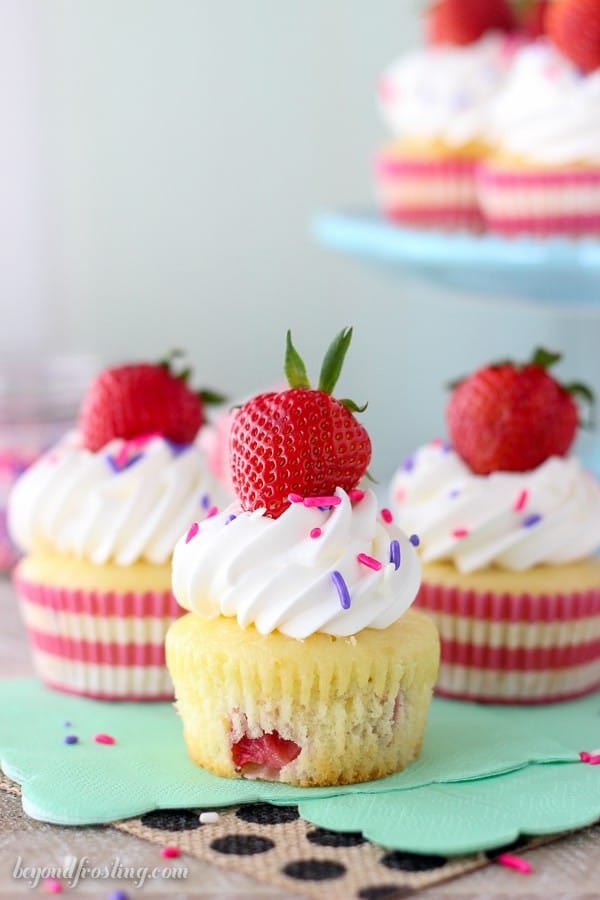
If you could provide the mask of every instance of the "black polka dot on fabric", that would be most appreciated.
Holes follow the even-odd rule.
[[[275,847],[274,842],[268,838],[255,835],[232,834],[221,838],[215,839],[209,846],[217,852],[228,855],[234,855],[247,856],[267,852]]]
[[[358,896],[362,900],[384,900],[389,897],[398,898],[413,896],[415,892],[412,888],[394,885],[379,885],[366,887],[359,891]]]
[[[341,847],[350,847],[359,845],[365,843],[365,839],[360,832],[337,832],[322,828],[318,828],[313,831],[307,833],[306,837],[311,843],[322,846]]]
[[[283,873],[292,878],[307,881],[322,881],[342,877],[346,872],[346,867],[340,863],[326,860],[312,859],[305,859],[291,862],[287,864],[283,869]]]
[[[426,871],[442,867],[448,861],[445,857],[434,855],[427,855],[410,853],[403,851],[393,851],[384,855],[380,861],[386,867],[392,869],[413,872]]]
[[[198,815],[194,812],[188,809],[167,809],[165,810],[156,810],[143,815],[140,820],[143,826],[163,831],[182,831],[196,829],[201,827]]]
[[[267,803],[255,803],[246,805],[237,810],[236,816],[243,821],[263,825],[271,825],[288,823],[296,820],[300,817],[296,806],[277,806]]]

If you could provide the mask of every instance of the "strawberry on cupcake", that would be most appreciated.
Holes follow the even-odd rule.
[[[455,386],[446,409],[450,443],[435,441],[421,448],[399,467],[391,484],[391,503],[398,523],[419,533],[424,580],[416,603],[433,617],[441,633],[442,659],[437,690],[444,695],[494,702],[549,702],[583,694],[600,686],[600,560],[595,554],[600,548],[600,483],[569,453],[579,422],[578,401],[592,399],[583,384],[561,385],[550,371],[561,356],[538,349],[530,362],[520,365],[508,361],[482,367]]]
[[[420,564],[412,541],[389,521],[389,511],[379,509],[374,493],[362,484],[371,456],[371,439],[356,417],[357,404],[332,396],[353,333],[348,328],[338,335],[326,354],[317,388],[311,387],[304,365],[288,336],[285,371],[291,387],[250,398],[236,413],[231,430],[232,479],[238,497],[228,508],[204,521],[193,521],[176,546],[173,561],[173,589],[178,602],[191,612],[172,625],[167,636],[167,658],[189,753],[197,763],[225,777],[263,778],[301,785],[343,784],[376,778],[401,769],[418,755],[438,664],[438,636],[427,616],[408,610],[420,585]]]
[[[181,612],[170,590],[170,562],[175,543],[189,519],[209,512],[220,500],[195,439],[204,421],[205,402],[218,399],[215,394],[196,392],[188,383],[189,371],[176,371],[175,354],[159,364],[139,363],[106,369],[93,381],[83,402],[77,429],[38,460],[17,482],[9,499],[9,525],[13,538],[26,555],[13,573],[37,670],[43,681],[60,690],[108,699],[157,699],[172,696],[172,688],[164,662],[164,635],[167,627]]]

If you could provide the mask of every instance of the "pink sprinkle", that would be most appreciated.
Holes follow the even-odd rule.
[[[333,496],[321,496],[304,498],[303,503],[305,507],[334,506],[340,505],[341,501],[340,497]]]
[[[391,511],[387,508],[383,508],[381,511],[381,516],[384,521],[388,524],[390,524],[393,520],[393,516]]]
[[[363,499],[365,495],[365,491],[361,489],[353,489],[348,492],[349,499],[353,502],[358,502]]]
[[[359,553],[357,556],[357,560],[364,565],[373,570],[378,571],[382,569],[382,565],[380,561],[364,553]]]
[[[195,536],[199,531],[199,523],[195,522],[191,524],[191,525],[187,533],[185,543],[189,543]]]
[[[211,518],[218,514],[219,510],[217,506],[211,506],[207,512],[205,517],[206,519]]]
[[[456,528],[451,532],[451,536],[455,538],[463,538],[468,537],[469,533],[468,529],[464,528]]]
[[[123,468],[128,461],[129,453],[129,442],[124,442],[115,456],[115,463],[119,469]]]
[[[292,503],[302,503],[304,498],[300,495],[296,493],[290,493],[288,496],[288,500]]]
[[[430,445],[433,447],[439,447],[441,446],[443,442],[440,438],[435,438],[431,440]]]
[[[321,537],[322,531],[319,527],[316,527],[310,530],[310,537],[314,539]]]
[[[586,763],[590,765],[596,765],[600,764],[600,753],[589,753],[583,750],[580,754],[581,761]]]
[[[582,762],[587,763],[589,762],[591,758],[591,754],[586,751],[582,751],[579,753],[579,757]]]
[[[104,733],[98,733],[94,735],[94,741],[103,744],[112,745],[116,743],[116,739],[112,736]]]
[[[180,857],[181,853],[180,849],[176,846],[172,846],[161,847],[160,853],[161,857],[166,858],[175,858]]]
[[[523,874],[530,874],[532,871],[532,867],[524,858],[508,853],[502,853],[495,859],[500,864],[518,871]]]
[[[63,886],[60,880],[53,878],[47,878],[43,880],[43,887],[45,891],[49,893],[56,894],[63,892]]]
[[[403,503],[406,498],[406,490],[400,487],[396,489],[394,496],[395,500],[399,503]]]
[[[528,491],[525,489],[520,492],[514,504],[513,509],[518,512],[523,510],[526,504],[529,495]]]

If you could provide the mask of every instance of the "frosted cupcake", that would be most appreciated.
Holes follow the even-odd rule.
[[[573,236],[600,233],[600,50],[593,68],[582,69],[577,63],[576,47],[571,48],[568,41],[555,42],[562,33],[553,23],[558,15],[569,15],[570,0],[556,0],[548,16],[549,37],[524,48],[518,53],[509,78],[494,107],[490,128],[490,141],[495,147],[480,169],[478,177],[478,196],[487,225],[493,230],[507,234],[529,233],[542,236],[561,234]],[[581,25],[584,34],[593,26],[590,22]]]
[[[203,400],[166,366],[128,365],[100,373],[84,401],[78,428],[42,457],[17,481],[9,499],[9,525],[13,539],[26,555],[13,573],[37,671],[44,682],[57,689],[104,699],[164,699],[173,695],[164,657],[164,638],[167,627],[181,612],[170,590],[170,563],[175,542],[191,516],[216,510],[217,491],[195,439],[203,420]]]
[[[394,140],[379,152],[376,162],[376,177],[379,202],[386,216],[398,222],[416,225],[479,229],[482,224],[476,188],[476,168],[488,149],[486,142],[491,104],[504,82],[515,44],[506,32],[513,24],[512,12],[505,2],[491,3],[474,10],[461,0],[443,0],[430,6],[427,16],[429,44],[405,56],[386,70],[379,84],[379,107]]]
[[[438,637],[428,618],[408,609],[419,587],[420,565],[413,545],[378,508],[373,492],[356,487],[370,462],[370,439],[351,411],[331,395],[351,333],[342,332],[327,357],[317,391],[311,389],[290,341],[287,349],[291,390],[260,395],[241,407],[232,429],[232,475],[239,498],[227,510],[202,523],[193,523],[176,546],[173,563],[173,590],[180,603],[191,612],[171,626],[167,636],[167,657],[190,756],[199,764],[222,776],[263,778],[301,785],[345,784],[377,778],[402,769],[419,753],[438,664]]]
[[[416,604],[430,614],[440,630],[442,655],[437,691],[444,695],[481,701],[539,703],[570,698],[600,688],[600,560],[595,554],[600,548],[600,484],[575,458],[566,455],[578,423],[574,400],[539,363],[519,367],[508,364],[480,369],[458,387],[448,405],[448,424],[454,447],[439,440],[421,448],[398,469],[391,484],[391,503],[397,523],[418,532],[424,580]]]

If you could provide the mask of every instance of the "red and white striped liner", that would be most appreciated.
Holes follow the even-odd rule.
[[[378,201],[385,215],[390,219],[399,223],[425,227],[464,228],[480,230],[482,226],[482,218],[477,197],[476,176],[476,162],[463,159],[416,159],[412,157],[403,157],[396,151],[387,152],[383,150],[376,159],[375,172]]]
[[[487,226],[493,230],[510,235],[525,232],[540,236],[561,235],[576,235],[600,233],[600,167],[550,171],[512,170],[489,161],[481,164],[477,174],[477,190],[479,203]]]
[[[58,690],[104,700],[164,700],[173,698],[173,688],[165,663],[164,640],[168,626],[184,612],[170,591],[127,592],[121,593],[54,587],[32,582],[21,577],[17,566],[14,580],[27,630],[36,670],[43,681]]]
[[[431,615],[439,629],[441,641],[441,667],[435,693],[456,698],[496,703],[547,703],[583,695],[600,687],[600,587],[568,594],[502,594],[475,591],[423,583],[415,604]]]

